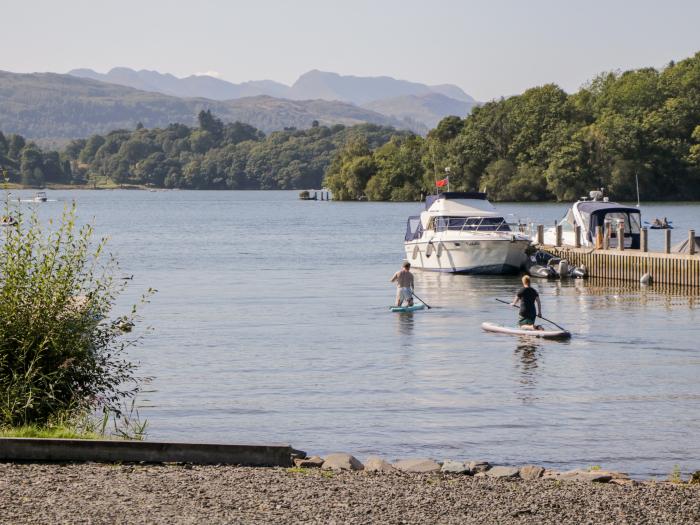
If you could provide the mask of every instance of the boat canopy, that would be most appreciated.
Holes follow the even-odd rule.
[[[587,236],[589,241],[593,242],[593,236],[597,226],[604,228],[606,220],[611,221],[617,220],[623,222],[625,231],[625,237],[632,237],[632,248],[639,248],[639,239],[641,227],[641,214],[640,210],[634,207],[624,206],[614,203],[593,201],[583,201],[577,203],[578,210],[584,222],[583,226],[587,229]],[[568,221],[569,215],[567,214],[566,220]]]
[[[474,216],[489,217],[497,215],[496,209],[486,198],[486,194],[478,192],[446,192],[437,195],[426,197],[426,211],[431,215],[470,216]]]

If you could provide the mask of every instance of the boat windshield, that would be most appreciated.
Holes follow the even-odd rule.
[[[512,230],[503,217],[461,217],[437,216],[432,219],[432,225],[435,231],[455,230],[462,231],[490,231],[509,232]]]
[[[422,223],[421,225],[420,216],[412,216],[408,218],[407,227],[405,235],[405,240],[408,241],[414,240],[420,238],[423,232]]]

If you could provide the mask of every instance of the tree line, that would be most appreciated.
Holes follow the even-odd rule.
[[[619,73],[603,73],[571,96],[554,84],[532,88],[520,95],[493,101],[476,108],[466,118],[446,117],[424,138],[409,136],[394,137],[386,144],[373,148],[360,137],[345,144],[329,167],[325,181],[337,199],[414,200],[435,189],[435,180],[443,178],[448,167],[451,190],[485,190],[493,200],[534,201],[550,200],[569,201],[586,194],[592,189],[603,187],[616,199],[636,199],[636,183],[638,179],[642,200],[700,199],[700,58],[699,54],[659,70],[647,68]]]
[[[5,136],[0,131],[0,165],[9,175],[10,181],[36,187],[51,183],[89,184],[107,180],[119,185],[144,185],[156,187],[191,189],[295,189],[320,187],[327,167],[337,151],[345,142],[360,139],[375,149],[393,136],[405,134],[392,128],[371,124],[322,126],[315,121],[310,129],[302,130],[290,128],[267,135],[250,125],[239,122],[225,123],[208,110],[198,113],[198,128],[175,123],[163,128],[147,129],[140,125],[134,130],[116,130],[103,135],[97,134],[85,139],[72,140],[62,151],[43,151],[35,144],[16,134]]]

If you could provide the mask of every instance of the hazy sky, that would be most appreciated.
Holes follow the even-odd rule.
[[[104,0],[0,0],[2,47],[0,69],[18,72],[46,71],[63,72],[83,66],[103,72],[115,66],[150,69],[181,75],[212,71],[233,82],[268,78],[290,84],[303,72],[316,69],[356,75],[385,75],[433,84],[454,82],[480,101],[518,93],[531,86],[554,82],[571,92],[601,71],[651,66],[660,67],[700,51],[700,0],[572,0],[431,0],[239,0],[120,0],[112,3]]]

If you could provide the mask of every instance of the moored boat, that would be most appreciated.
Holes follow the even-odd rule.
[[[494,274],[516,273],[523,268],[527,260],[526,251],[531,242],[527,236],[513,230],[503,217],[487,199],[485,193],[475,192],[445,192],[426,197],[425,208],[421,215],[409,217],[404,243],[406,258],[414,268],[451,273]]]

